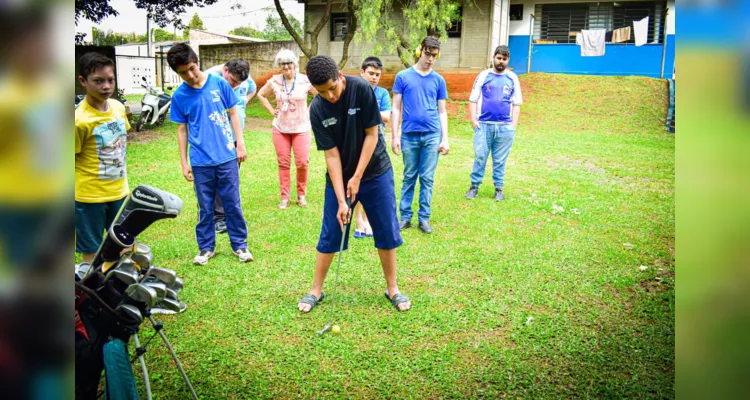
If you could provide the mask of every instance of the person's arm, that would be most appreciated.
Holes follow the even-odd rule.
[[[365,137],[359,161],[355,173],[349,181],[347,185],[347,196],[354,202],[359,190],[361,179],[368,165],[375,150],[378,140],[378,126],[376,125],[365,129]]]
[[[337,216],[342,232],[344,231],[344,225],[348,223],[350,217],[350,213],[346,201],[343,179],[343,174],[340,155],[337,147],[332,147],[332,148],[324,151],[325,159],[328,172],[338,203],[338,209]]]
[[[192,169],[188,161],[187,156],[187,136],[188,132],[186,124],[179,124],[177,129],[178,135],[178,141],[180,157],[181,165],[184,178],[189,182],[193,181]]]
[[[520,111],[521,107],[520,105],[516,105],[514,104],[512,108],[512,126],[514,130],[516,129],[520,115]]]
[[[380,114],[384,124],[388,124],[390,121],[391,111],[381,111]]]
[[[274,109],[267,98],[267,97],[273,93],[273,90],[271,86],[270,79],[266,83],[257,94],[259,100],[270,114],[275,117],[278,117],[278,110]]]
[[[392,130],[392,150],[395,155],[399,155],[401,151],[401,133],[399,129],[399,124],[401,116],[402,108],[402,94],[398,93],[394,93],[393,102],[393,106],[392,113],[390,121]]]
[[[242,131],[240,122],[236,107],[234,107],[229,110],[229,115],[232,128],[235,134],[236,146],[236,153],[238,162],[244,162],[246,158],[246,149],[244,140],[244,136]]]
[[[474,129],[475,128],[476,129],[480,127],[479,123],[477,119],[477,103],[475,102],[471,102],[470,100],[469,105],[470,121]]]
[[[316,89],[311,85],[308,91],[309,95],[310,93],[313,97],[313,98],[318,95],[318,93]],[[308,114],[310,110],[310,108],[312,105],[312,100],[308,106]]]
[[[438,111],[442,133],[441,140],[438,150],[442,155],[448,155],[450,148],[448,141],[448,119],[446,107],[446,101],[447,100],[443,99],[438,101]]]
[[[247,105],[252,99],[256,95],[257,91],[258,90],[254,90],[248,94],[246,100],[245,104]]]

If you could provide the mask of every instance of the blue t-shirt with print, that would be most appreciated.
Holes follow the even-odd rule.
[[[227,111],[238,104],[238,99],[227,82],[211,74],[207,74],[207,79],[202,88],[198,89],[192,87],[183,82],[173,94],[171,107],[170,120],[179,124],[186,124],[188,129],[189,157],[191,166],[215,166],[236,159],[235,143],[235,137]]]
[[[512,123],[512,112],[513,106],[520,106],[522,102],[521,86],[517,76],[513,71],[506,71],[499,73],[492,69],[488,69],[479,73],[475,81],[468,101],[478,104],[479,115],[478,122],[507,124]]]
[[[424,77],[412,67],[397,73],[393,88],[393,93],[402,95],[403,112],[402,123],[402,132],[406,133],[415,132],[440,132],[441,128],[438,113],[438,101],[448,98],[446,82],[443,77],[433,70]]]
[[[376,98],[379,109],[382,112],[387,111],[391,111],[392,109],[390,98],[388,90],[378,86],[374,87],[374,93]],[[381,135],[384,134],[386,128],[385,123],[379,124],[379,132]]]

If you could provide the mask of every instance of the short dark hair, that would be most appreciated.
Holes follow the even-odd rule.
[[[434,48],[438,48],[436,49],[440,50],[440,46],[441,44],[439,38],[434,36],[428,36],[421,42],[420,46],[422,50],[427,49]]]
[[[79,60],[79,75],[85,79],[90,74],[101,68],[109,66],[114,68],[114,61],[100,53],[96,52],[89,52],[82,55]]]
[[[371,67],[375,69],[381,69],[382,71],[383,65],[381,61],[378,57],[371,56],[366,58],[363,62],[361,66],[361,68],[364,72],[368,67]]]
[[[184,43],[178,43],[170,48],[167,54],[167,60],[169,65],[172,70],[176,72],[178,67],[189,64],[192,62],[198,63],[198,59],[197,55],[190,46]]]
[[[243,82],[248,79],[249,73],[249,63],[245,60],[240,58],[236,58],[227,62],[225,65],[228,69],[229,73],[239,80]]]
[[[312,85],[321,85],[331,80],[335,81],[338,77],[338,73],[339,71],[338,66],[334,60],[329,56],[325,55],[318,55],[310,58],[306,67],[306,71],[308,78]]]
[[[504,45],[501,45],[497,46],[494,52],[493,57],[499,54],[505,56],[510,57],[510,50],[508,46]]]

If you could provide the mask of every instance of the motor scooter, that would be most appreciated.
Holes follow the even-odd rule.
[[[144,82],[141,86],[145,88],[147,92],[144,95],[141,101],[142,105],[141,113],[135,127],[137,131],[141,131],[145,125],[153,125],[160,126],[165,120],[171,104],[171,96],[163,92],[160,88],[149,86],[146,82],[146,77],[142,77]]]

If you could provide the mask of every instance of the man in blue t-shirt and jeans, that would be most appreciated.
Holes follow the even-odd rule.
[[[465,196],[468,199],[475,199],[478,194],[479,186],[482,182],[488,157],[491,151],[493,162],[493,178],[495,186],[494,200],[499,201],[504,200],[503,191],[506,161],[513,143],[517,124],[519,119],[522,100],[521,87],[518,78],[514,72],[507,70],[510,54],[508,46],[500,45],[495,49],[493,59],[493,68],[482,71],[475,80],[469,100],[469,106],[471,123],[474,129],[474,142],[475,158],[473,170],[470,176],[471,186]],[[477,109],[479,113],[477,118]]]
[[[298,301],[298,311],[305,313],[310,312],[324,297],[322,287],[335,253],[340,250],[341,240],[344,234],[344,250],[348,245],[349,230],[348,226],[351,216],[351,207],[361,202],[373,228],[374,244],[377,249],[386,281],[385,296],[398,311],[408,311],[411,307],[410,299],[398,289],[396,278],[396,248],[403,243],[398,226],[393,171],[384,141],[379,139],[378,128],[382,120],[374,92],[369,83],[360,77],[344,76],[338,69],[337,63],[330,57],[319,55],[309,59],[306,69],[308,80],[318,92],[310,107],[310,119],[318,150],[324,151],[327,170],[322,226],[317,247],[317,254],[312,289]]]
[[[228,83],[221,78],[202,72],[198,66],[197,54],[187,45],[182,43],[172,47],[167,54],[168,64],[184,81],[173,94],[170,120],[178,124],[178,141],[183,175],[187,181],[194,183],[199,209],[199,221],[196,227],[196,237],[200,253],[192,259],[195,264],[204,265],[215,255],[214,200],[217,191],[225,209],[227,228],[233,252],[242,263],[254,259],[247,248],[247,228],[240,204],[238,163],[246,160],[246,149],[236,109],[239,100]],[[188,164],[188,143],[190,144]]]
[[[399,225],[401,230],[410,228],[413,212],[411,208],[418,177],[420,182],[420,192],[418,218],[420,230],[428,234],[433,232],[429,223],[435,170],[438,162],[438,154],[447,155],[449,151],[448,134],[448,122],[446,109],[447,89],[445,79],[432,69],[440,54],[440,40],[433,36],[428,36],[421,43],[415,54],[419,58],[414,66],[398,73],[392,89],[394,94],[392,116],[392,151],[397,155],[403,151],[404,173],[400,206],[401,215]],[[403,123],[400,131],[399,124],[403,112]]]

